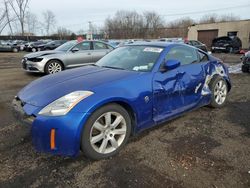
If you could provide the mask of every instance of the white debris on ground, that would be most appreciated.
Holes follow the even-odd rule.
[[[229,73],[233,74],[237,74],[242,73],[241,67],[242,65],[242,63],[238,63],[240,64],[230,65],[228,65],[227,63],[227,65],[229,72]]]

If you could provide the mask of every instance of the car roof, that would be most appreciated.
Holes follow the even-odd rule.
[[[165,48],[169,46],[178,45],[182,45],[187,46],[187,45],[182,43],[176,42],[159,42],[161,41],[157,42],[157,41],[155,42],[137,42],[130,44],[125,45],[128,46],[136,46],[140,45],[141,46],[151,46],[156,47]]]

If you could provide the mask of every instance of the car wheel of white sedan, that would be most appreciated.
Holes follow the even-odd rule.
[[[36,52],[36,48],[32,48],[32,52]]]
[[[210,88],[212,92],[212,97],[211,101],[210,106],[217,108],[224,106],[226,102],[228,91],[227,83],[226,82],[223,78],[219,77],[216,77],[212,79],[210,83]]]
[[[18,52],[18,49],[17,48],[13,48],[13,52],[16,53]]]
[[[45,73],[48,74],[52,74],[60,72],[63,70],[63,66],[62,66],[61,62],[60,62],[56,60],[51,60],[53,61],[50,61],[46,64],[45,69]]]
[[[128,113],[124,108],[119,105],[115,104],[111,104],[103,107],[94,112],[84,126],[84,130],[83,130],[81,147],[85,155],[90,158],[96,160],[109,157],[114,155],[119,152],[122,147],[124,146],[128,139],[131,131],[131,121],[130,117]]]

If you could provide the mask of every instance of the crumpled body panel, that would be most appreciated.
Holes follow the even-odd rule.
[[[193,109],[202,106],[209,104],[211,99],[211,91],[209,87],[209,84],[212,78],[216,75],[223,77],[229,84],[229,79],[227,75],[227,68],[222,64],[216,61],[212,62],[199,63],[181,66],[176,69],[162,73],[157,71],[153,82],[154,98],[154,119],[156,122],[160,122],[164,120],[172,118],[182,113]]]

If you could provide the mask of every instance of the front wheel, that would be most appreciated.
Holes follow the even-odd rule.
[[[225,105],[227,99],[228,89],[226,81],[222,78],[218,76],[219,77],[214,77],[211,81],[209,85],[212,93],[210,106],[215,108],[219,108]]]
[[[62,66],[61,62],[60,62],[56,60],[52,60],[48,62],[45,67],[45,73],[48,74],[53,74],[59,72],[61,72],[63,70],[63,66]]]
[[[87,157],[92,159],[97,160],[109,157],[114,155],[118,153],[126,143],[128,139],[131,132],[131,121],[130,117],[128,113],[124,108],[119,105],[115,104],[111,104],[103,107],[94,112],[88,120],[84,127],[82,135],[81,147],[83,152]]]

